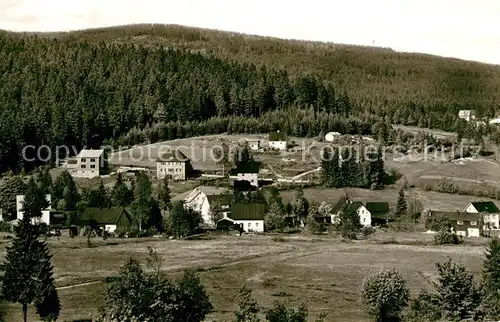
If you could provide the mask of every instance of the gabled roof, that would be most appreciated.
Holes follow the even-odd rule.
[[[190,191],[189,193],[184,199],[185,202],[188,203],[192,201],[195,198],[201,193],[203,193],[207,196],[214,195],[219,195],[224,194],[229,191],[227,188],[223,188],[211,186],[199,186]],[[172,199],[177,200],[178,200],[177,196]]]
[[[231,209],[231,213],[229,217],[233,220],[264,220],[265,210],[265,204],[254,204],[246,203],[244,204],[232,204]]]
[[[287,141],[287,133],[278,131],[274,131],[269,133],[269,141]]]
[[[349,212],[354,212],[358,210],[361,206],[363,206],[362,202],[356,201],[352,201],[354,202],[349,202],[348,206],[346,207],[346,211]]]
[[[123,207],[98,208],[96,207],[89,207],[85,209],[80,218],[80,221],[85,222],[93,221],[97,224],[117,224],[123,214],[128,215],[127,210]]]
[[[451,221],[478,221],[482,218],[479,214],[475,213],[470,213],[455,211],[456,212],[436,211],[431,211],[430,213],[430,217],[431,219],[438,218],[445,218]]]
[[[478,212],[496,213],[500,213],[500,211],[494,203],[490,201],[481,201],[479,202],[471,202],[471,203]]]
[[[104,150],[100,149],[99,150],[95,150],[89,149],[91,150],[84,149],[80,151],[80,153],[76,156],[79,158],[100,158],[101,156],[104,152]]]
[[[222,194],[218,195],[207,195],[207,198],[210,204],[211,205],[216,202],[217,202],[221,205],[231,205],[233,199],[233,195],[227,194]]]
[[[256,162],[250,162],[241,165],[236,169],[236,173],[259,173],[260,168],[260,164]]]
[[[367,202],[365,207],[372,215],[377,214],[383,214],[388,213],[390,209],[389,204],[388,202]]]
[[[166,152],[162,154],[157,157],[157,162],[187,162],[190,160],[189,159],[181,150],[176,148]]]

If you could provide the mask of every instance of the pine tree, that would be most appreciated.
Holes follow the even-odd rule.
[[[41,210],[47,207],[47,201],[44,194],[38,187],[32,177],[28,184],[23,205],[24,216],[15,230],[15,238],[7,250],[6,259],[2,267],[4,272],[2,291],[6,300],[22,305],[24,321],[27,322],[27,309],[29,304],[35,304],[37,312],[42,319],[48,321],[55,321],[59,315],[60,305],[52,274],[51,256],[48,250],[46,243],[39,240],[39,229],[32,222],[32,218],[41,216]]]
[[[133,189],[130,189],[123,180],[121,173],[118,173],[115,184],[111,192],[111,200],[113,205],[118,206],[125,207],[131,204],[134,198]]]
[[[482,273],[484,298],[483,302],[486,309],[486,315],[496,321],[500,319],[500,241],[496,238],[492,238],[486,250]]]
[[[403,188],[402,188],[399,190],[398,197],[395,211],[394,213],[396,218],[399,219],[407,214],[407,204],[405,192]]]
[[[3,209],[3,214],[5,218],[10,217],[10,219],[14,219],[16,215],[16,196],[19,195],[24,194],[26,190],[26,185],[23,180],[22,176],[9,174],[3,178],[3,182],[0,188],[0,208]]]
[[[38,175],[37,181],[40,189],[44,194],[50,194],[53,182],[52,183],[52,178],[50,174],[49,169],[48,167],[42,167],[39,172]]]
[[[168,210],[170,208],[171,204],[171,198],[170,194],[169,181],[167,177],[165,177],[162,182],[159,186],[158,193],[157,197],[160,209],[164,211]]]

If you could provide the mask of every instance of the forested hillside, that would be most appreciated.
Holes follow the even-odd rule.
[[[28,35],[0,32],[0,160],[0,170],[29,168],[35,165],[21,161],[22,148],[27,145],[67,145],[96,147],[104,143],[118,145],[212,133],[249,131],[254,132],[282,128],[297,136],[314,135],[333,130],[349,133],[370,133],[373,124],[380,121],[455,130],[458,109],[471,106],[487,114],[494,114],[500,74],[497,67],[420,55],[404,55],[385,50],[288,41],[237,35],[219,32],[168,26],[134,26],[63,34]]]

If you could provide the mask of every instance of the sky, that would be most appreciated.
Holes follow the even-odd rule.
[[[177,24],[284,38],[324,41],[339,43],[389,47],[398,51],[419,52],[496,64],[500,64],[500,0],[309,0],[305,1],[281,0],[139,0],[0,0],[0,29],[19,31],[61,31],[138,23],[154,23]]]

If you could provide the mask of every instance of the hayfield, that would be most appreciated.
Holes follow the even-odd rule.
[[[311,317],[323,312],[329,313],[325,321],[370,321],[359,302],[359,289],[362,279],[367,275],[385,267],[396,266],[406,278],[414,296],[424,289],[428,289],[436,276],[435,263],[445,261],[449,258],[465,263],[474,273],[479,274],[484,248],[480,246],[465,245],[457,246],[411,246],[400,244],[383,244],[387,241],[404,243],[410,240],[430,241],[432,237],[420,234],[378,233],[369,240],[343,244],[335,234],[319,236],[299,235],[284,236],[285,242],[276,242],[269,236],[217,237],[211,240],[183,241],[155,240],[123,240],[93,241],[96,247],[86,248],[85,238],[50,240],[49,244],[54,255],[55,273],[63,308],[60,320],[65,321],[93,317],[102,301],[105,283],[100,282],[105,276],[115,276],[120,266],[130,256],[143,260],[147,253],[147,246],[153,247],[165,258],[164,267],[174,279],[179,276],[183,267],[196,267],[215,308],[206,321],[232,321],[235,305],[235,293],[243,284],[253,289],[255,298],[262,307],[269,307],[277,300],[296,305],[307,304]],[[20,317],[20,306],[8,305],[8,320],[17,321]],[[72,285],[92,281],[98,281],[92,284]],[[30,312],[31,319],[35,317],[34,312]]]

